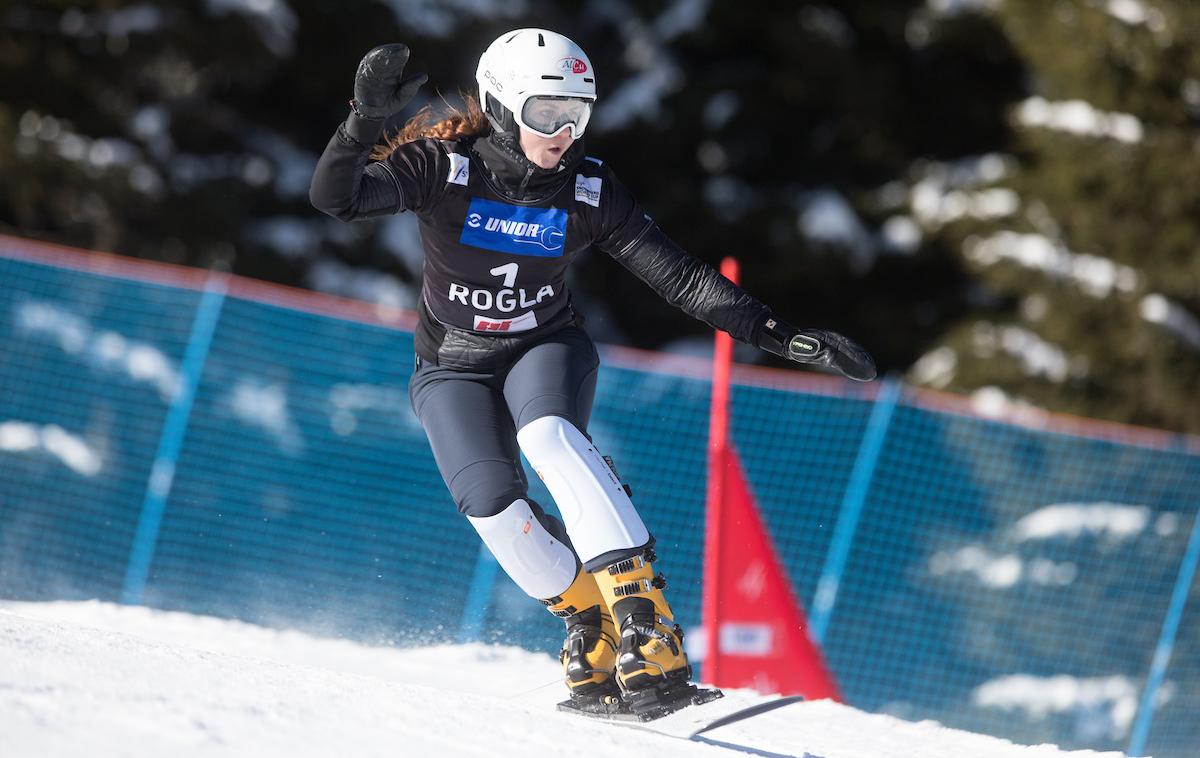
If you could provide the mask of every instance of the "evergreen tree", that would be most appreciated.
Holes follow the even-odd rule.
[[[1007,0],[990,11],[1028,67],[1028,94],[1010,113],[1018,136],[1008,155],[992,157],[993,171],[976,176],[973,186],[957,187],[930,179],[924,222],[935,238],[959,249],[981,296],[975,308],[948,328],[941,342],[909,374],[918,381],[970,392],[988,386],[1039,406],[1091,416],[1192,432],[1200,431],[1200,405],[1195,396],[1200,364],[1200,261],[1196,247],[1200,234],[1200,91],[1200,7],[1188,0],[1149,3],[1082,0]]]

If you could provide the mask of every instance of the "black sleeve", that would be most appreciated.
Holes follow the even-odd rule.
[[[757,346],[757,331],[769,312],[766,306],[705,263],[684,251],[666,236],[655,223],[650,222],[649,227],[622,249],[608,252],[619,262],[651,287],[657,294],[689,315],[729,334],[737,340]]]
[[[643,210],[632,193],[607,169],[600,209],[600,227],[594,243],[645,282],[661,297],[693,317],[729,334],[740,341],[757,345],[757,332],[769,309],[764,305],[702,261],[688,254],[665,235]]]
[[[615,257],[616,252],[625,248],[653,225],[653,221],[644,211],[633,195],[617,178],[610,169],[604,167],[602,192],[598,209],[596,226],[593,230],[593,245]]]
[[[345,122],[339,126],[317,163],[310,188],[310,200],[315,208],[344,221],[369,218],[420,209],[428,195],[430,157],[428,139],[401,145],[386,160],[370,163],[370,154],[383,130],[383,121],[363,118],[352,112]]]

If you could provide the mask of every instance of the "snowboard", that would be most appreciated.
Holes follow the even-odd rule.
[[[700,688],[691,703],[660,717],[646,720],[630,712],[602,713],[582,709],[574,702],[569,700],[558,704],[558,710],[631,728],[686,740],[691,740],[708,731],[753,717],[802,701],[802,696],[747,696],[744,692],[733,698],[725,698],[720,690]]]

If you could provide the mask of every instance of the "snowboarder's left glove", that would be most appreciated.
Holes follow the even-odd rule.
[[[855,342],[835,332],[819,329],[798,329],[768,313],[756,329],[756,345],[762,349],[796,362],[831,367],[852,380],[867,381],[876,378],[876,367],[869,353]]]
[[[401,79],[410,55],[409,47],[400,43],[390,43],[373,48],[362,58],[357,69],[354,85],[354,98],[351,102],[352,108],[360,117],[378,120],[382,120],[404,108],[428,78],[426,74],[417,74],[406,79]]]

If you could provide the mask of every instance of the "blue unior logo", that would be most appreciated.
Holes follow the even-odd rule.
[[[474,197],[467,211],[460,240],[462,244],[518,255],[546,257],[563,256],[567,215],[566,209],[515,206]]]

